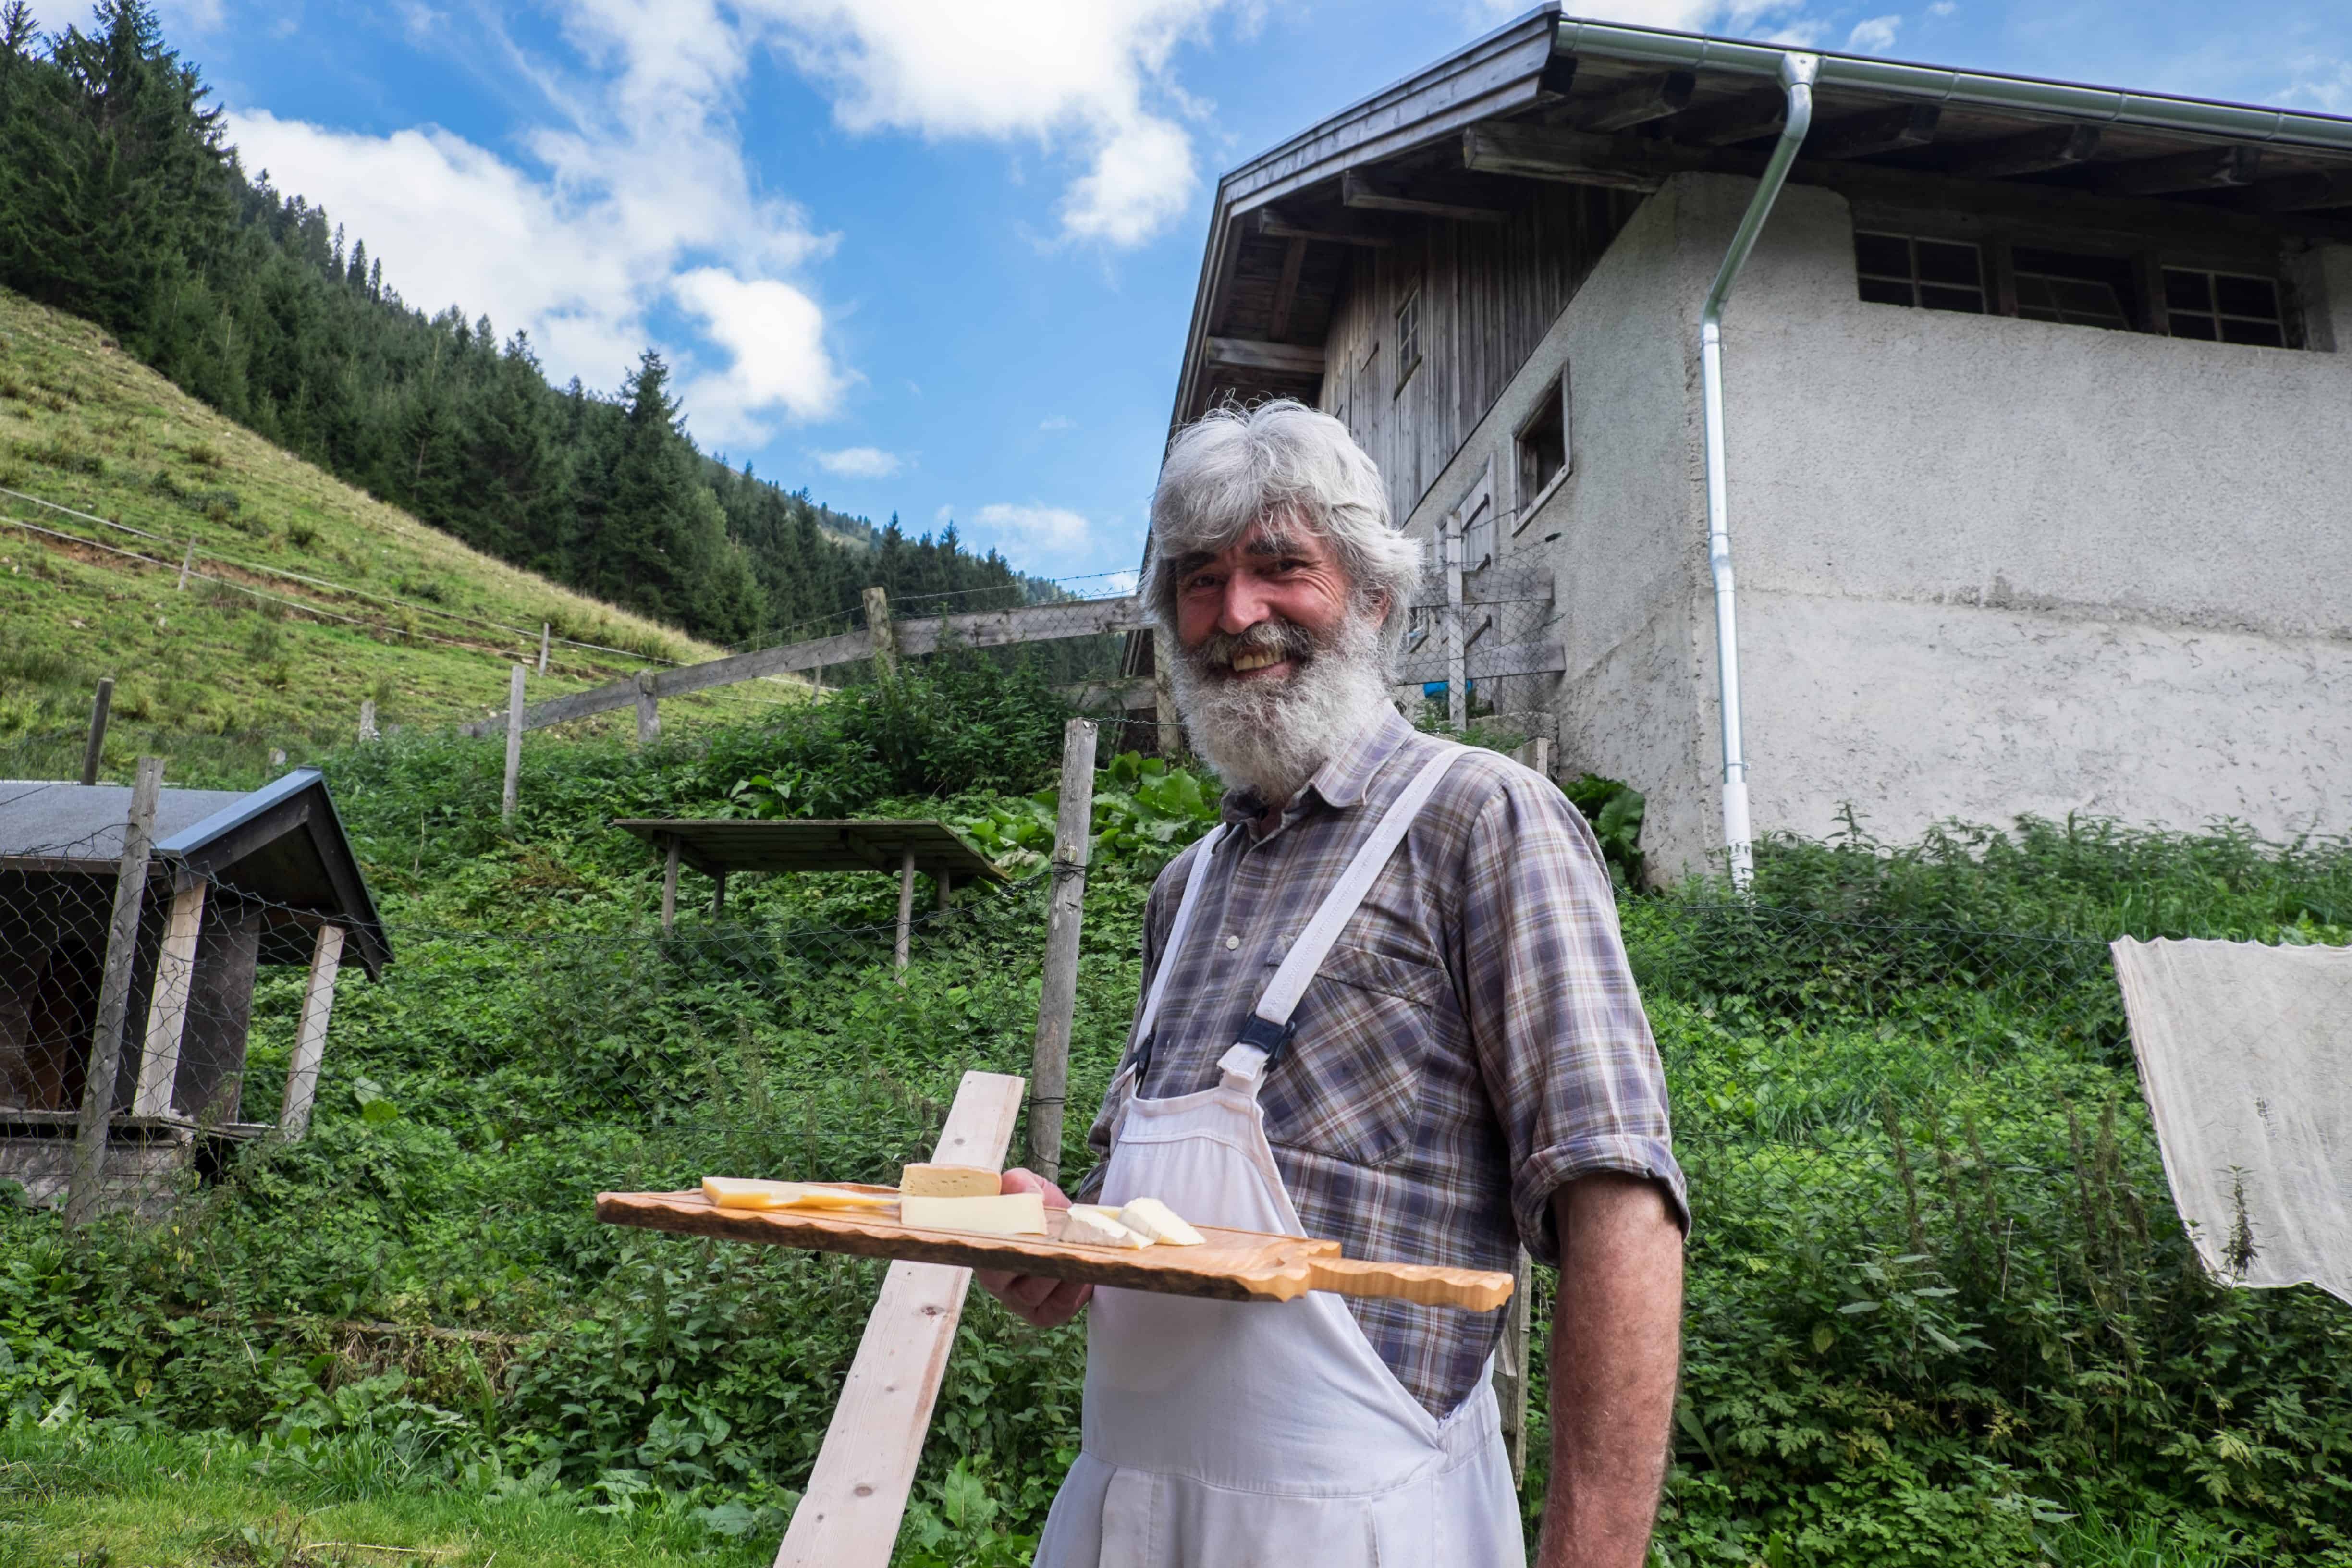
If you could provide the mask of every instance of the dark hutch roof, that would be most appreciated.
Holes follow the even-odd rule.
[[[306,963],[315,925],[327,921],[345,927],[358,956],[373,979],[393,953],[322,775],[316,768],[299,768],[253,793],[164,787],[159,794],[154,827],[154,860],[162,870],[184,869],[270,908],[259,957],[264,963]],[[132,791],[127,786],[82,784],[68,782],[0,781],[0,871],[110,875],[120,861]]]
[[[614,824],[662,849],[674,839],[685,862],[712,877],[732,871],[774,872],[901,871],[904,855],[912,853],[918,873],[1002,881],[1005,879],[992,862],[941,822],[919,819],[846,820],[692,818],[688,819],[615,819]]]
[[[1783,113],[1777,72],[1787,47],[1580,20],[1545,6],[1333,116],[1228,174],[1220,181],[1172,414],[1180,425],[1229,397],[1318,396],[1327,328],[1354,247],[1393,246],[1415,219],[1496,220],[1527,200],[1531,180],[1648,191],[1681,171],[1759,174]],[[1806,50],[1820,58],[1813,124],[1790,179],[1869,195],[1928,196],[2053,223],[2352,241],[2352,120]]]

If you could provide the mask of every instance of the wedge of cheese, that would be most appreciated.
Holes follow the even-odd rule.
[[[1001,1193],[1001,1179],[997,1172],[984,1168],[952,1164],[909,1163],[903,1167],[899,1190],[903,1195],[932,1197],[996,1196]]]
[[[702,1181],[702,1193],[716,1207],[760,1210],[817,1209],[865,1210],[887,1209],[896,1201],[890,1196],[812,1184],[709,1176]]]
[[[1058,1228],[1055,1239],[1064,1242],[1131,1249],[1150,1247],[1150,1239],[1121,1224],[1106,1210],[1097,1205],[1073,1205]]]
[[[1130,1201],[1118,1211],[1118,1219],[1122,1226],[1148,1237],[1156,1243],[1176,1246],[1197,1246],[1204,1243],[1202,1236],[1160,1200],[1142,1196]]]
[[[1042,1193],[1032,1192],[985,1196],[905,1196],[898,1202],[901,1223],[910,1227],[961,1231],[1004,1236],[1033,1235],[1042,1237],[1048,1235]]]

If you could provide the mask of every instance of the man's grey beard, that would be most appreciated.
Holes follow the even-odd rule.
[[[1372,723],[1388,702],[1381,628],[1376,614],[1359,609],[1320,638],[1290,623],[1265,622],[1238,636],[1219,635],[1193,648],[1178,647],[1170,677],[1180,714],[1202,755],[1233,788],[1253,791],[1269,805],[1286,803],[1346,742]],[[1281,682],[1234,679],[1227,673],[1233,656],[1254,649],[1285,653],[1297,666]]]

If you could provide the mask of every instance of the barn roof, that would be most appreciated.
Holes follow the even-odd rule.
[[[1324,332],[1350,247],[1393,246],[1412,222],[1497,220],[1528,199],[1531,180],[1649,191],[1677,172],[1760,173],[1784,102],[1775,78],[1788,47],[1581,20],[1546,5],[1291,137],[1220,180],[1173,411],[1180,425],[1229,396],[1318,395]],[[2063,224],[2352,240],[2352,119],[1815,51],[1820,61],[1813,127],[1790,178],[1864,195],[1928,195]]]
[[[272,915],[260,955],[265,962],[307,962],[310,931],[323,921],[343,926],[372,978],[393,958],[389,943],[324,780],[316,768],[298,768],[255,792],[163,788],[159,793],[153,830],[155,860],[167,867],[179,867],[268,908]],[[47,781],[0,781],[0,870],[106,875],[121,858],[132,791],[129,787]]]

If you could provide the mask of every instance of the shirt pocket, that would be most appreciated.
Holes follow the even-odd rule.
[[[1404,1152],[1412,1137],[1427,1055],[1442,1033],[1458,1027],[1446,973],[1434,966],[1342,944],[1332,947],[1297,1010],[1297,1032],[1262,1090],[1270,1142],[1361,1165],[1381,1166]]]

